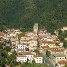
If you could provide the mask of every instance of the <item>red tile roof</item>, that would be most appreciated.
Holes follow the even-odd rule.
[[[67,62],[67,60],[62,60],[58,63],[61,64],[66,64]]]
[[[51,51],[56,52],[63,52],[64,50],[65,49],[54,48],[50,48]]]
[[[42,54],[38,54],[38,55],[33,56],[35,57],[44,57],[44,55]]]
[[[47,45],[46,46],[42,46],[40,47],[44,49],[47,48],[51,48]]]
[[[17,55],[17,57],[27,57],[25,55],[21,54],[22,55]]]
[[[26,55],[34,55],[30,52],[24,52],[21,54]]]

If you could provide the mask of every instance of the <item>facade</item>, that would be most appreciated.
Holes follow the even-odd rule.
[[[19,43],[19,41],[17,37],[11,37],[10,39],[12,47],[13,48],[17,48],[17,46]]]
[[[32,40],[30,41],[29,42],[29,50],[31,51],[35,51],[33,50],[37,49],[37,43],[38,45],[37,40]]]
[[[37,34],[38,32],[38,23],[35,23],[34,26],[33,30],[34,28],[34,33]]]
[[[61,60],[65,60],[66,62],[66,58],[65,55],[61,54],[54,54],[53,57],[53,62],[54,60],[55,64],[59,64],[57,63],[61,61]]]
[[[27,61],[27,57],[23,55],[17,55],[17,59],[15,60],[18,62],[22,62],[20,63],[25,62]]]
[[[18,44],[17,47],[17,51],[18,53],[26,51],[26,48],[30,48],[25,44]]]
[[[29,52],[25,52],[20,55],[17,55],[17,59],[16,60],[17,62],[21,62],[22,63],[27,61],[28,59],[28,62],[32,63],[33,60],[35,60],[35,63],[43,63],[43,56],[41,55],[35,55]]]
[[[41,47],[47,46],[47,45],[51,48],[56,47],[55,43],[53,42],[49,42],[45,41],[41,43],[40,46]]]
[[[60,62],[59,60],[58,67],[64,67],[65,64],[67,64],[67,60],[61,60]]]
[[[66,57],[67,59],[67,49],[64,49],[64,54]]]
[[[50,50],[48,50],[52,53],[50,54],[64,54],[64,48],[59,48],[55,47],[57,48],[50,48]]]
[[[41,55],[37,55],[34,57],[35,63],[43,63],[43,56]]]

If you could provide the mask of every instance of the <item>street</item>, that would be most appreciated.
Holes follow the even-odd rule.
[[[53,63],[46,57],[44,57],[45,63],[49,64],[50,67],[55,67]]]
[[[55,67],[55,66],[45,55],[43,51],[42,53],[44,56],[45,63],[49,64],[50,67]]]

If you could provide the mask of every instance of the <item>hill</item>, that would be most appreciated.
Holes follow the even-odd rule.
[[[1,31],[7,28],[22,28],[20,29],[25,28],[27,29],[32,28],[33,25],[36,21],[39,25],[39,29],[40,27],[41,29],[44,24],[46,28],[49,32],[53,32],[55,30],[64,26],[67,26],[67,8],[66,10],[67,6],[67,0],[0,0],[0,29]]]

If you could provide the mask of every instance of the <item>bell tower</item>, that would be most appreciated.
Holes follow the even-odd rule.
[[[33,29],[35,34],[39,33],[38,32],[38,23],[35,23]]]

